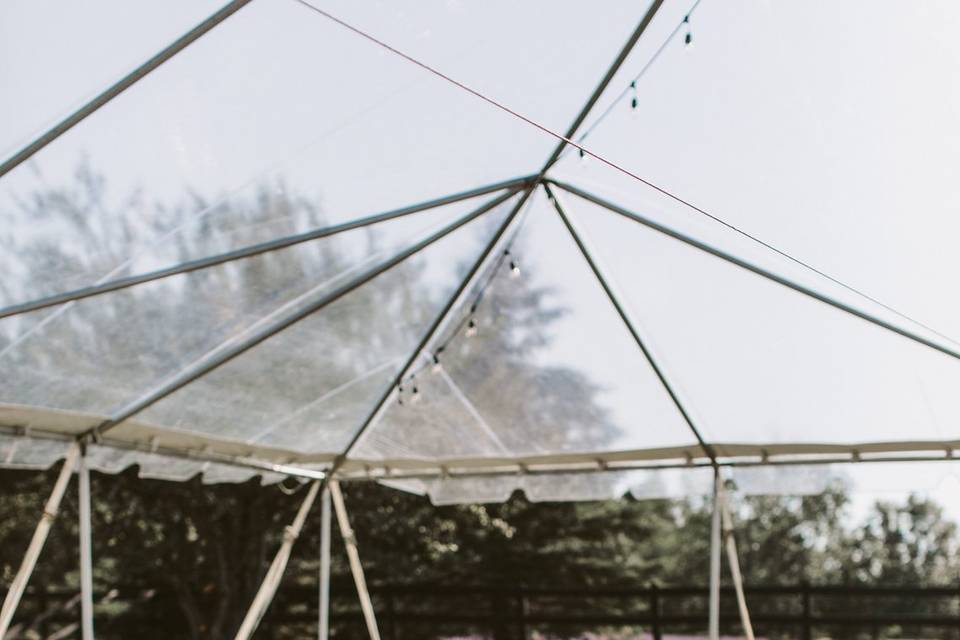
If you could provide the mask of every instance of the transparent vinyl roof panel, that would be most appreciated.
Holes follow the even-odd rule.
[[[491,457],[557,453],[610,451],[692,444],[693,436],[610,303],[552,207],[539,189],[521,218],[473,288],[454,319],[424,353],[417,368],[393,397],[386,411],[359,441],[353,456],[361,459]]]
[[[340,453],[363,423],[459,283],[469,263],[479,255],[515,201],[510,200],[460,228],[387,271],[147,409],[138,419],[158,426],[201,433],[248,443],[287,449],[299,453]],[[402,244],[374,252],[371,257],[335,279],[337,287],[439,229],[436,224]],[[305,278],[306,289],[290,307],[306,304],[333,289],[313,278]],[[442,226],[463,215],[462,205],[432,221]],[[275,305],[269,319],[282,317],[282,309]],[[111,432],[122,438],[124,425]]]
[[[29,314],[40,318],[14,316],[0,321],[3,338],[0,359],[7,374],[0,379],[0,402],[109,415],[163,381],[297,307],[326,294],[410,246],[429,233],[455,221],[492,199],[493,195],[399,218],[207,269],[190,272]],[[269,217],[273,207],[305,228],[324,226],[323,216],[307,202],[291,203],[282,196],[254,202],[247,211],[234,212],[234,217]],[[181,235],[174,247],[165,247],[160,252],[163,261],[192,241],[193,235]],[[195,231],[205,243],[220,233],[214,226]],[[417,293],[434,294],[429,284],[439,279],[442,273]],[[310,351],[293,344],[291,350],[303,355]],[[454,270],[456,259],[443,266]],[[225,408],[210,412],[223,417]],[[415,323],[417,315],[402,320]],[[469,235],[469,227],[457,232]]]
[[[955,391],[960,381],[960,361],[653,231],[632,220],[573,196],[563,199],[651,349],[685,403],[689,406],[708,442],[735,443],[844,443],[957,439],[960,398]]]
[[[101,0],[91,3],[62,3],[55,0],[11,0],[0,5],[0,84],[5,98],[0,103],[0,119],[4,124],[0,134],[0,161],[5,159],[212,14],[224,4],[223,0],[176,0],[155,5],[138,6],[122,0]]]
[[[396,489],[428,496],[434,505],[505,502],[517,491],[522,491],[528,500],[535,502],[581,501],[600,501],[621,499],[628,494],[637,499],[683,499],[711,494],[713,486],[713,469],[701,468],[595,472],[587,473],[561,473],[541,475],[520,475],[462,478],[440,478],[432,480],[388,480],[381,483]]]
[[[137,261],[142,253],[164,244],[177,247],[179,257],[188,259],[274,237],[296,222],[279,210],[254,222],[235,216],[239,204],[264,196],[309,201],[333,224],[537,171],[556,140],[318,15],[293,0],[258,0],[243,8],[0,180],[0,212],[7,223],[0,232],[0,267],[8,274],[0,295],[9,304],[98,282]],[[238,229],[237,235],[206,244],[201,231],[208,226]],[[40,261],[33,259],[38,247],[56,247],[57,253]]]
[[[826,22],[804,2],[666,1],[576,137],[587,149],[705,211],[946,334],[960,339],[960,300],[942,293],[953,289],[960,258],[952,243],[960,231],[957,154],[960,150],[960,80],[954,72],[960,60],[960,44],[954,36],[960,24],[960,6],[945,0],[907,8],[895,0],[855,0],[834,8]],[[664,196],[640,181],[571,150],[552,174],[644,213],[802,277],[802,269],[703,215]]]

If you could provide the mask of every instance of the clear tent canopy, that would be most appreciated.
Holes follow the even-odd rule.
[[[143,476],[216,482],[292,476],[375,480],[447,503],[506,499],[517,488],[536,500],[683,496],[709,493],[717,465],[751,493],[822,491],[831,464],[879,481],[887,468],[920,463],[938,477],[953,476],[960,418],[960,304],[949,294],[956,274],[958,105],[956,7],[925,5],[905,16],[897,2],[859,2],[833,7],[829,22],[802,3],[711,2],[611,3],[586,10],[576,2],[439,2],[360,3],[337,0],[176,1],[159,11],[112,0],[81,9],[45,2],[11,2],[3,6],[0,120],[0,244],[0,466],[46,468],[80,438],[91,468],[113,473],[136,463]],[[143,64],[197,24],[206,28],[166,58]]]

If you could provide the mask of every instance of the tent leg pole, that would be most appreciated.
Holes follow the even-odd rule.
[[[329,485],[331,495],[336,513],[341,534],[345,544],[351,570],[353,575],[365,621],[368,629],[370,640],[380,640],[380,634],[360,561],[354,533],[350,525],[342,495],[338,482],[332,480]]]
[[[318,640],[329,640],[329,607],[330,585],[330,555],[331,533],[331,511],[330,492],[329,488],[324,488],[321,497],[321,528],[320,551],[318,620]]]
[[[89,470],[86,462],[85,451],[82,451],[77,466],[79,494],[79,541],[81,604],[81,622],[82,640],[94,640],[93,611],[92,556],[91,508]]]
[[[80,454],[80,444],[74,443],[69,450],[53,489],[45,505],[42,515],[16,575],[6,595],[0,614],[0,639],[5,636],[10,626],[15,612],[43,547]]]
[[[711,524],[710,557],[709,596],[709,615],[708,636],[710,640],[719,640],[719,606],[720,584],[721,554],[721,518],[719,496],[721,481],[718,468],[714,468],[714,477],[713,506]]]
[[[741,622],[747,640],[755,640],[751,621],[745,598],[742,579],[735,540],[733,534],[733,524],[725,493],[721,487],[719,497],[719,502],[722,518],[723,538],[724,536],[728,562],[735,590]]]
[[[321,480],[315,480],[311,485],[306,496],[297,513],[292,524],[284,529],[283,542],[274,559],[235,637],[236,640],[249,640],[254,632],[270,604],[281,580],[288,561],[294,541],[299,537],[308,513],[314,502],[320,487]]]

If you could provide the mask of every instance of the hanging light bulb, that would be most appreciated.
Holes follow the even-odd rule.
[[[685,15],[683,22],[687,25],[687,31],[685,35],[684,41],[686,46],[688,47],[692,46],[693,39],[692,38],[692,33],[690,25],[689,15]]]
[[[437,374],[441,372],[442,368],[439,357],[438,353],[434,353],[432,357],[433,361],[431,368],[432,373]]]
[[[474,319],[471,317],[467,324],[467,328],[465,332],[466,337],[471,338],[477,335],[478,331],[478,327]]]
[[[639,103],[638,98],[636,91],[636,79],[630,83],[631,95],[631,109],[633,114],[636,115]]]
[[[504,257],[510,257],[509,264],[509,268],[511,277],[514,278],[518,277],[520,274],[520,268],[517,260],[512,257],[509,249],[504,251]]]
[[[587,160],[587,156],[583,148],[578,148],[578,152],[581,165],[586,164]]]
[[[417,386],[413,386],[410,397],[410,403],[415,404],[419,402],[421,398],[419,390]]]
[[[403,405],[403,389],[402,385],[398,385],[397,388],[397,399],[398,405]]]

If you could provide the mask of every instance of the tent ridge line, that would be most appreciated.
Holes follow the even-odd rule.
[[[278,464],[251,457],[235,456],[217,452],[208,447],[200,449],[186,449],[163,446],[148,442],[134,442],[105,437],[94,445],[89,442],[82,443],[87,447],[96,446],[122,451],[148,453],[178,459],[221,464],[229,466],[310,479],[322,479],[325,475],[323,471],[300,467],[293,464]],[[76,442],[77,438],[68,434],[34,428],[0,425],[0,434],[26,438],[67,443]]]
[[[568,474],[627,471],[712,468],[712,461],[683,455],[692,448],[681,446],[584,454],[563,454],[502,458],[478,457],[434,460],[420,459],[370,460],[350,459],[338,471],[338,478],[344,481],[367,481],[417,479],[431,479]],[[846,444],[818,443],[747,444],[737,443],[714,443],[722,450],[731,450],[731,454],[721,457],[716,464],[721,467],[738,468],[840,464],[862,464],[892,462],[956,462],[953,452],[960,447],[960,440],[942,441],[892,441]],[[329,471],[296,466],[300,464],[314,464],[308,457],[293,460],[288,464],[276,464],[261,459],[219,453],[211,448],[195,449],[172,448],[147,442],[124,441],[106,436],[96,446],[122,451],[133,451],[199,462],[211,462],[233,467],[308,479],[322,479],[329,476]],[[0,425],[0,433],[10,436],[67,443],[76,441],[70,434],[20,426]],[[924,453],[940,455],[918,455]]]
[[[227,4],[183,35],[93,98],[0,164],[0,178],[8,173],[95,112],[181,51],[248,4],[253,0],[233,0]]]
[[[671,400],[704,452],[715,466],[717,462],[716,452],[705,440],[689,412],[680,399],[676,391],[640,335],[637,328],[610,285],[581,236],[565,212],[557,195],[553,192],[547,183],[542,186],[563,223],[605,294]]]
[[[876,326],[934,350],[960,361],[960,352],[948,346],[924,337],[908,329],[884,320],[866,311],[857,308],[776,273],[747,260],[697,239],[690,235],[620,206],[614,203],[571,184],[551,179],[545,181],[565,191],[622,216],[628,219],[747,271],[858,318]]]
[[[533,176],[522,176],[396,209],[335,224],[250,245],[222,253],[183,262],[172,266],[36,299],[0,308],[0,319],[6,318],[124,289],[169,277],[201,270],[287,248],[303,243],[328,237],[488,194],[513,188],[527,184]]]
[[[218,368],[292,325],[320,310],[462,227],[514,196],[520,189],[514,188],[482,205],[385,261],[367,270],[318,299],[286,315],[233,345],[201,359],[122,408],[107,420],[79,435],[77,439],[95,442],[105,433],[169,395]]]

